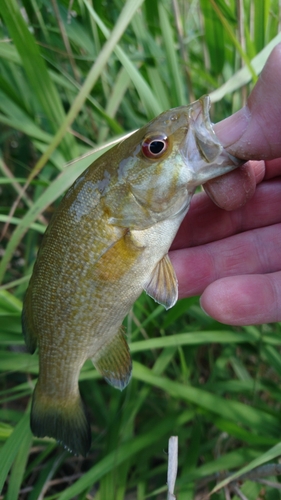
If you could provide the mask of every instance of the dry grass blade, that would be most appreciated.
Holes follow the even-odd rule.
[[[175,484],[177,475],[178,463],[178,436],[173,436],[169,438],[168,455],[168,466],[167,483],[168,489],[167,500],[176,500],[174,493]]]

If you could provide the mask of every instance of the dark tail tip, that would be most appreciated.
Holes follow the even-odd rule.
[[[85,457],[89,452],[91,445],[91,433],[89,420],[84,406],[79,394],[74,400],[54,400],[44,395],[37,384],[34,392],[31,413],[31,430],[36,437],[52,437],[67,450],[76,455],[80,454]]]

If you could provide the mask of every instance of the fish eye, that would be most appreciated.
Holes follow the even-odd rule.
[[[168,144],[168,139],[166,135],[162,134],[157,134],[159,135],[148,136],[143,140],[142,147],[142,151],[143,153],[147,158],[156,159],[162,156],[163,153],[167,150]]]

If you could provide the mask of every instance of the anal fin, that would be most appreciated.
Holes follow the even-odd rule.
[[[122,390],[127,386],[131,378],[132,366],[131,358],[128,345],[124,335],[122,327],[121,327],[116,335],[100,349],[96,355],[92,359],[93,364],[109,384],[110,384],[116,388]]]
[[[157,302],[163,305],[167,309],[171,308],[176,302],[178,297],[178,284],[176,275],[170,259],[168,255],[165,255],[158,263],[153,272],[148,283],[144,288],[147,294],[153,298]]]

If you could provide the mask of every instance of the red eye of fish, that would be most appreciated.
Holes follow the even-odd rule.
[[[145,138],[142,144],[142,151],[144,155],[148,158],[156,159],[160,157],[167,150],[168,144],[168,140],[167,136],[163,134],[155,136],[149,136]]]

